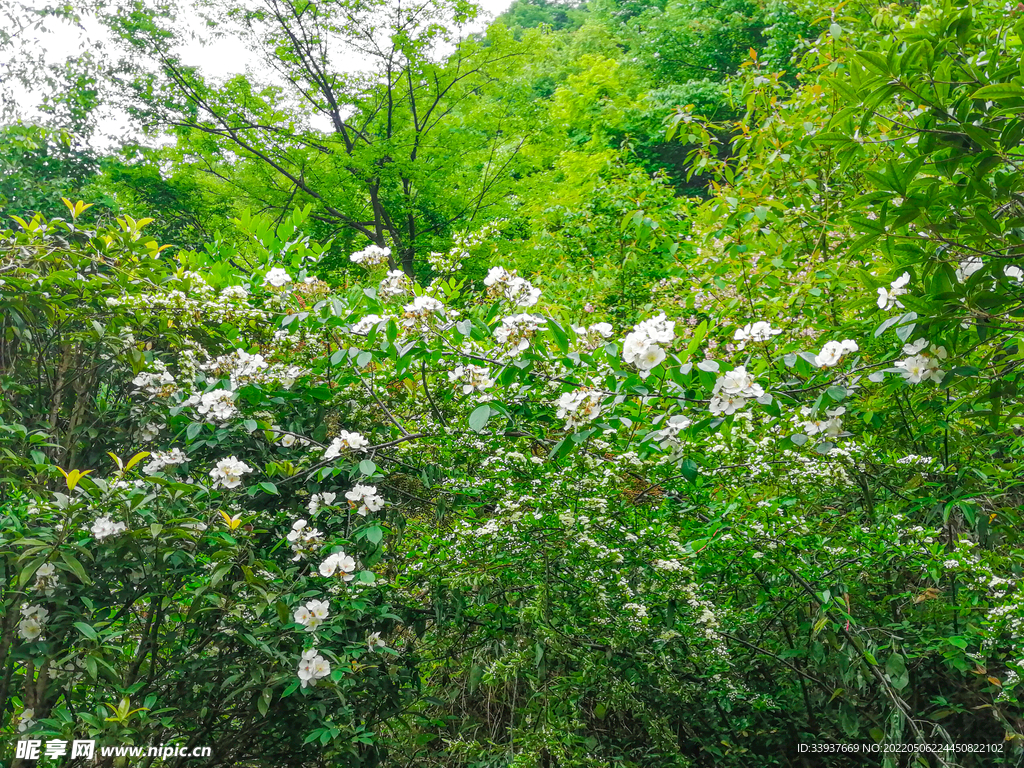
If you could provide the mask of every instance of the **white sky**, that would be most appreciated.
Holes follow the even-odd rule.
[[[240,74],[252,74],[262,80],[266,80],[265,69],[259,65],[257,58],[239,38],[221,38],[214,45],[206,46],[197,38],[179,49],[183,63],[199,67],[207,77],[223,79]],[[51,20],[46,29],[24,35],[21,44],[32,54],[42,56],[47,63],[57,63],[69,56],[77,55],[89,48],[95,48],[108,38],[105,29],[95,21],[85,20],[82,28]],[[482,31],[490,21],[510,7],[512,0],[475,0],[481,9],[479,18],[466,28],[466,33]],[[122,134],[125,126],[125,116],[111,113],[100,118],[98,134],[92,143],[99,148],[111,145],[113,136]],[[17,84],[13,88],[16,111],[23,117],[30,119],[37,115],[40,97],[27,91]],[[359,70],[358,58],[354,55],[350,62],[353,70]]]

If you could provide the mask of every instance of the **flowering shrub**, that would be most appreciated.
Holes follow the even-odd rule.
[[[1020,39],[994,33],[994,4],[930,11],[860,41],[846,39],[840,18],[805,55],[808,78],[793,85],[752,57],[737,83],[748,112],[727,156],[716,151],[721,131],[683,110],[674,125],[693,146],[692,168],[715,176],[714,194],[697,209],[673,276],[652,292],[637,323],[571,316],[515,271],[494,263],[479,286],[458,278],[469,236],[432,262],[445,276],[423,287],[392,268],[388,249],[371,245],[350,257],[367,270],[366,285],[338,290],[254,237],[258,266],[248,274],[225,269],[208,254],[163,252],[135,220],[97,232],[78,226],[79,203],[68,220],[33,220],[2,234],[0,374],[10,396],[0,404],[5,583],[1,698],[11,731],[154,742],[181,735],[217,745],[217,764],[243,764],[270,740],[280,765],[321,746],[336,765],[609,765],[749,764],[751,747],[787,755],[801,742],[994,743],[1019,752],[1024,606],[1020,598],[1019,363],[1021,286],[1019,70]],[[137,708],[131,717],[105,718],[104,706],[128,698]]]

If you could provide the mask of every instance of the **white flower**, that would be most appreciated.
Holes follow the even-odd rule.
[[[1024,281],[1024,271],[1019,267],[1011,265],[1004,268],[1004,273],[1005,277],[1014,282],[1020,283],[1020,282]]]
[[[509,354],[514,355],[527,349],[530,345],[532,339],[540,328],[546,325],[546,320],[526,313],[501,318],[501,323],[493,332],[494,338],[498,344],[509,347]]]
[[[34,708],[25,708],[22,712],[19,718],[18,729],[19,732],[23,732],[29,729],[35,724],[34,715]]]
[[[338,457],[343,450],[349,450],[358,451],[362,450],[369,445],[369,441],[361,434],[342,430],[339,434],[339,437],[335,438],[328,447],[323,455],[323,460],[329,460]]]
[[[345,498],[349,501],[354,510],[361,516],[365,516],[370,512],[375,512],[381,509],[384,505],[384,501],[381,497],[377,495],[377,488],[373,486],[357,484],[345,494]]]
[[[636,365],[642,378],[646,378],[652,369],[662,362],[666,356],[665,352],[659,345],[671,342],[675,338],[674,329],[675,322],[667,320],[666,314],[662,313],[656,317],[640,322],[624,340],[622,352],[624,363]]]
[[[367,636],[367,642],[368,650],[372,652],[376,651],[379,649],[386,647],[386,643],[380,636],[380,632],[373,632]]]
[[[303,652],[299,665],[297,673],[303,687],[316,685],[316,681],[328,676],[331,670],[329,662],[324,657],[320,656],[315,648]]]
[[[356,567],[355,559],[341,551],[330,555],[323,561],[319,567],[319,573],[325,577],[331,577],[338,573],[345,582],[353,580]]]
[[[461,380],[463,394],[470,394],[474,392],[481,392],[494,385],[494,380],[489,377],[489,368],[473,365],[460,366],[448,373],[449,382],[455,383]]]
[[[401,270],[390,270],[378,286],[377,294],[378,298],[385,301],[406,294],[412,289],[412,282],[408,276]]]
[[[253,469],[238,459],[234,456],[230,456],[217,462],[214,469],[209,474],[214,481],[215,487],[220,486],[227,488],[234,488],[240,486],[242,475],[253,472]]]
[[[877,304],[879,308],[886,311],[895,307],[903,308],[903,305],[897,299],[897,297],[909,293],[906,287],[909,283],[910,279],[909,273],[904,272],[901,276],[891,283],[890,288],[886,289],[881,287],[877,289],[878,293]]]
[[[390,247],[382,247],[372,243],[361,250],[350,255],[350,262],[361,265],[369,269],[370,268],[388,263],[391,253]]]
[[[402,325],[409,328],[419,325],[421,329],[426,326],[427,322],[437,314],[445,315],[445,307],[443,303],[430,296],[422,295],[416,297],[413,302],[404,306]]]
[[[22,616],[18,629],[19,635],[25,640],[30,642],[34,641],[40,637],[44,626],[49,615],[48,611],[40,606],[22,606],[21,610]]]
[[[220,297],[230,299],[247,299],[248,293],[244,287],[240,286],[228,286],[221,291]]]
[[[106,537],[117,535],[126,530],[126,524],[119,522],[114,522],[108,515],[95,520],[90,530],[96,541],[101,541]]]
[[[224,422],[236,416],[238,412],[232,401],[234,395],[230,390],[217,389],[210,392],[205,393],[199,397],[196,407],[197,412],[204,416],[208,414],[214,419]],[[186,404],[190,404],[187,400]]]
[[[815,362],[818,367],[832,367],[838,364],[845,355],[857,351],[859,348],[856,342],[852,340],[845,340],[840,342],[834,341],[830,341],[825,343],[821,351],[816,355]]]
[[[320,600],[310,600],[303,606],[298,607],[294,613],[294,621],[304,626],[307,632],[314,632],[329,617],[329,602]]]
[[[33,588],[36,592],[40,593],[46,596],[52,596],[59,582],[59,579],[56,574],[56,567],[51,563],[44,563],[36,570]]]
[[[709,409],[713,415],[717,416],[730,415],[734,413],[745,406],[746,399],[741,396],[737,395],[724,394],[713,396],[709,405]]]
[[[966,283],[971,275],[983,268],[984,263],[980,258],[972,257],[961,262],[956,271],[957,280],[961,283]]]
[[[514,269],[511,273],[499,266],[491,268],[483,283],[488,289],[488,294],[499,299],[504,299],[514,306],[525,307],[532,306],[537,303],[541,294],[540,289],[535,288],[529,281],[517,276]]]
[[[582,389],[571,392],[563,393],[557,402],[557,417],[566,419],[566,428],[571,429],[596,419],[601,414],[601,393],[591,389]]]
[[[922,338],[913,342],[909,342],[903,346],[903,352],[908,355],[916,355],[928,346],[928,341]]]
[[[768,322],[762,321],[757,321],[737,329],[734,335],[734,340],[742,342],[750,341],[759,342],[769,341],[772,336],[779,335],[782,331],[778,329],[773,329]]]
[[[580,341],[587,350],[595,349],[602,344],[613,335],[613,327],[608,323],[602,322],[593,324],[588,327],[576,325],[571,326],[572,330],[580,337]]]
[[[189,460],[186,455],[177,447],[167,452],[154,451],[151,455],[149,460],[143,468],[143,472],[148,475],[161,471],[166,467],[171,466],[176,466],[184,463]]]
[[[371,314],[364,317],[350,327],[351,332],[360,335],[366,335],[374,328],[380,324],[388,322],[392,317],[389,315],[382,316],[375,314]]]
[[[764,391],[746,371],[744,366],[739,366],[718,378],[713,391],[713,395],[723,392],[728,395],[740,396],[744,398],[756,398],[763,395]]]
[[[293,280],[286,270],[279,267],[275,267],[268,271],[264,279],[264,284],[276,287],[281,287]]]
[[[692,422],[689,418],[680,414],[671,416],[661,429],[651,432],[651,438],[658,442],[661,448],[665,450],[676,447],[680,444],[678,437],[679,433],[690,426]]]
[[[140,436],[144,442],[151,442],[159,436],[160,430],[167,426],[161,422],[148,422],[142,429]]]

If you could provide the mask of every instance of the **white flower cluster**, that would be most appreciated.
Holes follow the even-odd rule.
[[[343,551],[339,551],[328,556],[320,565],[318,570],[321,575],[329,578],[337,574],[346,582],[351,581],[354,577],[357,566],[356,561],[350,556]]]
[[[220,297],[227,299],[235,299],[244,300],[248,298],[248,291],[243,286],[237,285],[226,286],[221,292]]]
[[[575,391],[563,393],[557,401],[557,417],[566,419],[566,429],[572,429],[597,419],[601,412],[601,402],[602,396],[600,392],[592,389],[580,389]]]
[[[379,299],[386,301],[409,293],[412,289],[412,280],[401,270],[390,270],[378,286],[377,295]]]
[[[273,287],[281,287],[292,281],[291,276],[284,268],[276,267],[269,270],[264,277],[264,284]]]
[[[826,342],[823,346],[821,351],[815,356],[815,364],[819,367],[826,368],[835,366],[848,354],[858,351],[858,344],[852,340],[844,340],[840,342],[835,341]]]
[[[37,568],[35,575],[35,580],[32,588],[35,592],[48,597],[53,596],[59,583],[59,579],[57,575],[55,566],[51,563],[44,563]]]
[[[930,344],[926,339],[919,339],[914,342],[906,344],[903,348],[903,352],[911,356],[895,363],[894,367],[901,369],[901,374],[908,383],[915,384],[930,380],[936,383],[941,382],[945,372],[940,367],[940,361],[945,360],[948,356],[947,350],[942,346],[930,345],[928,354],[921,351]]]
[[[692,422],[689,418],[681,414],[677,414],[670,417],[661,429],[651,432],[650,437],[657,442],[663,450],[674,450],[681,446],[681,442],[678,437],[679,433],[690,426]]]
[[[297,608],[294,613],[294,621],[304,626],[307,632],[315,632],[319,627],[329,616],[329,602],[325,600],[310,600],[304,605]]]
[[[898,301],[898,297],[908,293],[907,285],[909,284],[910,278],[909,273],[905,272],[893,282],[888,289],[881,287],[878,288],[877,306],[881,309],[887,311],[895,307],[902,309],[904,307],[902,303]]]
[[[303,652],[297,673],[300,680],[302,689],[308,686],[315,686],[318,680],[328,676],[331,671],[330,664],[324,657],[320,656],[314,647]]]
[[[769,323],[764,321],[758,321],[748,324],[736,330],[734,336],[734,340],[741,342],[741,350],[746,342],[750,341],[755,342],[765,342],[769,340],[774,336],[779,335],[782,331],[778,329],[773,329]]]
[[[188,457],[178,448],[174,448],[169,451],[163,452],[159,451],[155,451],[150,455],[150,459],[143,468],[143,472],[148,475],[151,475],[164,470],[165,467],[177,466],[188,461]]]
[[[140,433],[140,439],[145,442],[151,442],[159,436],[161,430],[167,426],[164,422],[152,421],[144,425]]]
[[[214,487],[234,488],[239,486],[242,481],[242,475],[254,472],[252,468],[234,456],[230,456],[217,462],[214,469],[209,474],[214,481]]]
[[[508,271],[502,267],[498,266],[491,268],[484,282],[489,296],[508,301],[512,306],[521,307],[530,307],[537,303],[541,294],[540,289],[534,287],[530,282],[516,275],[516,270]]]
[[[114,522],[110,516],[104,516],[95,520],[90,530],[96,541],[101,541],[110,536],[116,536],[126,530],[126,524],[119,522]]]
[[[824,419],[811,417],[815,410],[810,406],[803,406],[800,413],[806,420],[800,422],[799,426],[807,436],[822,434],[831,437],[838,437],[842,431],[841,417],[846,411],[845,406],[832,409],[826,409]]]
[[[461,382],[462,392],[467,395],[476,392],[481,392],[494,385],[494,380],[489,377],[489,369],[485,367],[471,364],[456,367],[454,371],[448,373],[449,383]]]
[[[571,328],[576,333],[583,348],[587,350],[592,350],[604,344],[613,334],[613,328],[610,323],[602,322],[592,324],[588,327],[577,325],[572,325]]]
[[[336,494],[332,492],[315,493],[311,496],[307,506],[308,511],[311,516],[315,516],[318,513],[321,506],[332,506],[336,498]]]
[[[514,355],[527,349],[532,339],[542,327],[546,325],[546,319],[525,313],[509,316],[501,318],[501,324],[494,330],[493,337],[500,344],[509,348],[509,353]]]
[[[402,325],[407,328],[419,327],[421,331],[429,328],[429,322],[436,314],[445,315],[445,307],[442,302],[430,296],[421,295],[415,298],[413,302],[406,304],[403,308],[403,316]]]
[[[730,371],[718,378],[712,392],[712,397],[709,407],[712,414],[716,416],[730,415],[745,406],[747,398],[758,398],[764,396],[764,390],[746,371],[743,365]]]
[[[229,390],[216,389],[202,394],[193,394],[181,403],[182,407],[195,406],[197,412],[203,416],[209,416],[211,420],[225,422],[235,417],[238,413],[233,402],[233,392]]]
[[[337,438],[334,438],[323,454],[323,459],[328,460],[336,458],[340,455],[343,450],[361,451],[370,443],[365,437],[358,433],[342,430]]]
[[[155,370],[141,372],[134,378],[132,383],[149,394],[155,396],[168,397],[176,391],[176,383],[174,377],[168,372],[164,363],[159,360],[154,360],[150,366]]]
[[[293,524],[291,529],[286,537],[294,554],[293,561],[299,561],[319,550],[323,543],[321,532],[315,528],[308,525],[306,519],[298,519]]]
[[[291,389],[297,378],[305,374],[304,370],[297,366],[288,366],[268,363],[261,354],[251,354],[242,349],[237,349],[228,354],[220,356],[199,366],[200,370],[230,376],[230,388],[234,390],[244,385],[253,383],[266,385],[278,382],[286,389]]]
[[[179,289],[156,293],[130,294],[122,298],[106,298],[107,307],[124,307],[138,312],[153,313],[161,311],[172,314],[181,328],[203,327],[228,322],[234,323],[251,321],[259,323],[267,321],[268,317],[263,311],[237,301],[231,296],[223,293],[214,299],[192,299]]]
[[[352,489],[345,494],[345,497],[356,513],[364,517],[370,512],[375,512],[380,510],[384,504],[384,499],[379,496],[376,487],[359,484],[355,484]]]
[[[355,334],[362,335],[367,335],[370,331],[381,323],[385,323],[395,318],[389,315],[382,316],[375,314],[371,314],[362,318],[357,322],[351,326],[350,331]]]
[[[661,363],[667,355],[660,345],[669,343],[675,338],[674,327],[676,322],[667,320],[666,314],[662,313],[655,317],[644,321],[634,327],[634,331],[626,336],[622,351],[624,362],[637,366],[641,378],[646,378],[652,369]]]
[[[386,247],[381,247],[372,243],[361,250],[350,255],[350,262],[360,265],[368,269],[378,266],[388,264],[391,254],[390,248]]]
[[[19,623],[18,630],[19,635],[25,640],[31,642],[37,640],[41,637],[46,622],[49,616],[49,612],[44,608],[38,605],[30,606],[26,605],[21,607],[22,618]]]

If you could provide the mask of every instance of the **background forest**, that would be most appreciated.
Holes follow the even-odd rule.
[[[469,0],[145,0],[59,4],[2,0],[0,182],[0,760],[20,768],[16,738],[212,746],[211,759],[42,756],[45,764],[502,768],[1020,765],[1024,760],[1024,595],[1017,589],[1024,565],[1024,381],[1024,6],[994,0],[826,4],[811,0],[516,1],[487,25]],[[33,35],[56,22],[102,30],[101,43],[56,63],[43,57]],[[245,76],[213,77],[183,53],[197,39],[251,56]]]

